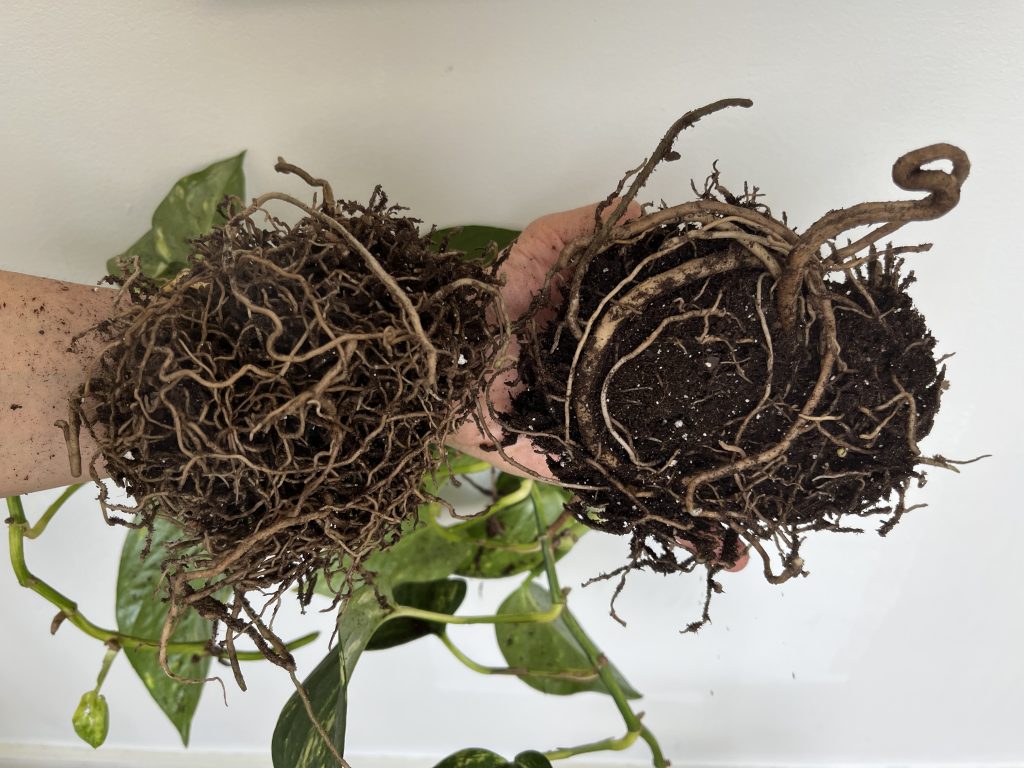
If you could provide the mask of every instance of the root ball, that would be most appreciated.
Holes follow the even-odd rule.
[[[517,332],[522,350],[518,372],[523,387],[503,423],[510,437],[530,433],[558,480],[576,489],[571,512],[589,527],[631,536],[631,560],[613,575],[644,567],[665,573],[707,566],[707,598],[719,588],[713,577],[747,551],[760,557],[766,578],[775,584],[805,573],[800,546],[810,530],[861,531],[851,520],[884,515],[883,536],[909,510],[904,495],[912,482],[923,483],[922,464],[951,468],[954,462],[921,454],[918,441],[930,431],[945,383],[932,336],[905,289],[915,278],[904,271],[902,253],[927,250],[930,246],[876,247],[875,243],[909,221],[937,218],[955,206],[970,167],[965,153],[950,144],[936,144],[907,153],[893,164],[893,181],[902,189],[928,193],[922,199],[862,204],[829,212],[802,234],[773,217],[755,186],[736,196],[722,185],[716,167],[692,202],[650,210],[630,222],[621,216],[659,162],[678,158],[671,146],[680,131],[714,111],[751,102],[730,98],[685,115],[669,131],[647,161],[626,176],[597,212],[593,235],[568,244]],[[558,306],[549,305],[547,285],[567,272],[573,275]],[[838,236],[866,224],[875,228],[857,241],[841,245]],[[937,159],[949,162],[951,171],[925,167]],[[614,206],[610,217],[602,221],[601,211]],[[541,312],[557,318],[545,325]]]
[[[247,633],[269,657],[289,667],[291,659],[245,596],[255,590],[275,599],[294,584],[307,602],[317,573],[340,568],[350,575],[368,554],[385,546],[425,497],[420,485],[424,472],[437,464],[445,438],[473,404],[490,363],[507,338],[499,305],[498,282],[493,271],[452,252],[432,253],[430,239],[377,189],[367,204],[335,202],[329,186],[282,162],[278,165],[324,187],[324,203],[312,208],[284,195],[267,195],[194,244],[189,270],[164,287],[136,272],[122,281],[118,313],[94,330],[107,343],[93,371],[72,402],[72,414],[96,439],[110,478],[135,498],[136,507],[115,504],[100,490],[105,515],[113,521],[146,526],[157,516],[170,518],[183,532],[165,566],[174,616],[188,605],[227,628],[228,635]],[[264,212],[263,205],[274,198],[300,207],[302,219],[292,226]],[[88,462],[97,480],[96,454]]]

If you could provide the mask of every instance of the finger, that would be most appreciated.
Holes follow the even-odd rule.
[[[561,241],[561,247],[576,239],[593,234],[596,228],[595,212],[599,204],[591,204],[578,208],[551,214],[541,217],[530,224],[525,231],[529,231],[534,228],[546,230],[558,236]],[[641,206],[632,200],[619,221],[621,223],[637,218],[641,215]],[[615,198],[602,210],[601,221],[606,221],[613,215],[619,204],[619,198]]]
[[[728,572],[737,572],[743,570],[749,561],[749,554],[747,549],[742,547],[740,543],[737,542],[733,550],[731,559],[723,559],[723,546],[720,541],[715,551],[715,564],[721,564],[732,562],[732,565],[725,569]],[[675,540],[677,545],[696,555],[698,554],[696,547],[690,541],[676,536]]]
[[[506,280],[506,287],[503,292],[509,314],[512,319],[517,319],[528,309],[535,294],[541,287],[547,274],[567,245],[575,240],[592,235],[596,227],[595,213],[599,205],[595,203],[570,210],[546,215],[531,222],[520,235],[500,272]],[[562,299],[559,283],[571,279],[571,269],[560,271],[551,288],[550,301],[553,307],[559,305]],[[633,201],[627,208],[621,219],[622,223],[641,215],[641,207]],[[617,207],[617,198],[602,211],[602,219],[607,221]],[[549,319],[550,311],[537,318],[539,322]]]
[[[739,572],[745,568],[749,561],[749,553],[745,551],[736,561],[735,564],[726,570],[729,572]]]

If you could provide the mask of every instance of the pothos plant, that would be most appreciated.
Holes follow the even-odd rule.
[[[513,675],[541,693],[565,696],[587,691],[607,694],[622,716],[625,732],[584,744],[545,750],[535,743],[523,743],[524,751],[509,759],[476,745],[455,751],[435,768],[512,766],[534,768],[585,753],[626,749],[640,739],[647,743],[654,766],[668,765],[653,734],[644,726],[629,702],[640,696],[589,637],[567,605],[567,592],[560,584],[556,564],[587,530],[565,508],[569,493],[554,485],[495,472],[486,462],[450,451],[443,466],[422,479],[425,489],[435,496],[464,477],[480,489],[483,511],[467,520],[449,521],[438,503],[423,504],[395,544],[370,556],[364,574],[338,609],[333,647],[301,683],[306,696],[293,695],[281,711],[270,745],[275,768],[319,768],[344,762],[349,683],[363,653],[381,651],[425,638],[444,646],[461,664],[483,675]],[[150,534],[143,528],[128,530],[120,558],[115,601],[116,629],[95,624],[73,600],[26,567],[25,544],[38,538],[80,484],[66,490],[31,524],[20,497],[7,498],[11,563],[19,583],[53,604],[58,610],[50,631],[69,623],[105,646],[95,686],[83,694],[71,717],[76,733],[91,746],[99,747],[107,736],[110,714],[102,686],[110,667],[122,653],[187,746],[197,706],[214,659],[223,661],[224,651],[210,641],[214,626],[192,610],[178,621],[167,649],[169,677],[159,663],[160,634],[170,607],[161,599],[161,565],[179,532],[171,523],[157,519]],[[218,206],[225,196],[244,198],[243,152],[178,180],[153,214],[151,229],[124,252],[138,258],[144,275],[160,282],[170,281],[188,265],[189,241],[225,221]],[[456,645],[446,630],[452,624],[491,624],[507,666],[494,667],[477,662]],[[520,582],[490,616],[459,614],[469,580],[520,577]],[[479,226],[437,231],[451,249],[473,253],[493,243],[502,248],[518,234],[512,230]],[[264,659],[259,651],[233,650],[238,662]],[[317,639],[313,631],[286,644],[292,651]],[[482,487],[469,476],[487,472],[490,481]],[[322,580],[316,589],[333,598],[335,591]],[[118,256],[107,262],[108,272],[118,271]]]

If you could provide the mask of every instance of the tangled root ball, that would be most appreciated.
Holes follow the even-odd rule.
[[[157,515],[171,519],[183,532],[165,568],[174,615],[190,605],[236,634],[242,631],[286,665],[289,659],[244,595],[255,590],[275,597],[294,584],[307,602],[317,573],[341,568],[349,575],[368,554],[386,545],[425,498],[420,479],[438,462],[444,440],[474,403],[489,364],[506,340],[494,273],[454,252],[435,253],[414,219],[403,217],[378,188],[367,204],[335,201],[327,183],[316,181],[324,188],[324,203],[312,208],[282,194],[266,195],[196,242],[188,271],[164,287],[136,272],[122,281],[117,314],[94,329],[107,344],[89,378],[72,401],[72,414],[95,438],[101,451],[88,461],[94,479],[100,454],[112,480],[135,499],[134,508],[112,503],[101,489],[105,516],[127,524],[148,526]],[[265,213],[262,206],[273,198],[297,205],[305,215],[293,227]]]

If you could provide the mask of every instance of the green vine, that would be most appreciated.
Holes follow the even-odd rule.
[[[54,633],[65,621],[78,628],[87,635],[107,644],[113,644],[122,649],[151,652],[159,650],[159,639],[152,637],[138,637],[102,627],[92,622],[80,611],[76,602],[30,571],[25,560],[25,540],[38,538],[59,509],[81,485],[74,485],[68,487],[47,509],[34,526],[28,524],[20,495],[6,498],[7,507],[10,514],[7,522],[11,564],[19,585],[33,591],[58,608],[58,613],[50,628]],[[208,640],[173,642],[167,645],[167,653],[180,654],[222,656],[223,652],[211,647]],[[287,647],[293,650],[309,644],[319,636],[319,632],[311,632],[289,643]],[[241,651],[236,654],[239,661],[253,661],[264,660],[264,656],[258,652]]]

